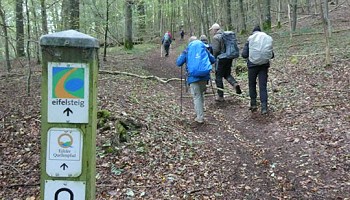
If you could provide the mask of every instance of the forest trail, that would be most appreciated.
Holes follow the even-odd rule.
[[[349,48],[350,44],[348,31],[335,33],[334,45],[333,66],[328,68],[323,65],[323,55],[302,55],[322,51],[323,44],[309,45],[311,41],[323,41],[323,35],[318,34],[314,35],[297,36],[297,42],[277,33],[273,35],[276,45],[277,55],[270,68],[268,88],[270,104],[270,113],[264,117],[258,112],[253,114],[248,110],[249,102],[246,76],[237,77],[243,91],[243,95],[235,95],[233,88],[224,81],[225,87],[229,92],[224,103],[217,103],[210,87],[205,98],[205,123],[200,125],[193,122],[194,114],[192,98],[180,81],[172,81],[166,84],[153,80],[130,76],[102,73],[102,70],[119,71],[142,75],[153,75],[163,78],[181,78],[181,69],[175,65],[176,59],[188,41],[174,40],[169,57],[161,57],[160,44],[155,50],[153,44],[136,46],[134,52],[126,51],[119,47],[111,50],[106,61],[101,65],[98,83],[98,110],[110,112],[110,117],[98,126],[96,141],[96,199],[213,199],[347,199],[350,195],[350,163],[349,159],[350,151],[350,111]],[[11,76],[0,79],[0,126],[1,132],[0,141],[0,199],[39,199],[40,164],[41,104],[36,102],[41,98],[41,66],[33,62],[33,74],[30,87],[31,94],[26,96],[27,68],[23,67],[19,61],[14,61]],[[127,142],[119,142],[116,125],[121,122],[130,125],[128,132],[131,136]],[[5,68],[0,68],[0,77],[5,77]],[[342,28],[346,22],[337,26]],[[182,101],[179,99],[183,91]]]
[[[278,146],[277,142],[281,142],[273,136],[274,128],[277,122],[274,112],[272,111],[266,116],[260,115],[260,112],[252,113],[248,110],[249,100],[248,96],[247,83],[243,81],[240,82],[243,91],[243,95],[233,95],[234,89],[224,80],[225,87],[231,94],[225,93],[225,102],[216,102],[211,87],[207,88],[210,94],[205,97],[205,124],[198,124],[193,121],[195,115],[191,95],[183,89],[184,95],[188,97],[183,99],[183,108],[184,112],[179,114],[186,120],[185,126],[188,126],[190,132],[193,132],[198,140],[204,142],[205,146],[205,161],[216,166],[210,175],[218,185],[202,185],[200,193],[220,193],[226,198],[230,199],[244,194],[246,198],[253,199],[262,198],[268,200],[271,188],[278,188],[276,180],[271,176],[271,168],[270,164],[273,164],[274,151],[268,149]],[[181,72],[176,65],[176,60],[179,55],[176,50],[187,44],[187,39],[183,40],[176,40],[171,47],[169,57],[160,57],[160,52],[153,52],[149,57],[148,63],[153,63],[146,68],[152,74],[164,78],[169,78],[180,77]],[[180,98],[181,86],[179,82],[173,85],[174,92]],[[216,76],[212,73],[212,80]],[[216,88],[214,80],[213,87]]]

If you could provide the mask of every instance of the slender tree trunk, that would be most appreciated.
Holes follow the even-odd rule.
[[[261,5],[261,0],[259,0],[255,3],[257,3],[258,12],[259,16],[258,15],[259,19],[259,23],[260,27],[263,27],[263,17]]]
[[[232,18],[231,14],[232,16],[231,11],[231,0],[226,0],[226,10],[227,14],[226,12],[227,15],[226,22],[228,30],[233,30]]]
[[[209,38],[209,26],[210,28],[209,20],[208,5],[210,5],[210,1],[208,0],[204,0],[204,13],[203,13],[205,17],[204,27],[204,31],[205,35]]]
[[[16,5],[16,43],[16,47],[17,57],[21,57],[25,56],[24,45],[24,26],[23,7],[23,0],[17,0],[15,1]]]
[[[146,34],[146,17],[145,8],[145,4],[144,0],[140,0],[142,1],[139,1],[137,6],[139,22],[138,20],[138,30],[139,40],[143,42],[145,38],[144,38]]]
[[[331,65],[330,48],[330,43],[329,26],[328,22],[329,22],[327,11],[328,12],[326,9],[329,8],[326,5],[328,4],[328,0],[322,0],[320,0],[320,10],[322,18],[323,25],[325,37],[326,45],[325,53],[326,59],[325,57],[326,63],[326,65],[329,66]],[[325,9],[324,9],[322,5],[322,1],[323,1],[324,5],[325,5]]]
[[[314,0],[314,14],[317,15],[317,0]]]
[[[306,2],[307,14],[310,15],[311,11],[310,6],[311,8],[311,4],[310,0],[306,0]]]
[[[34,20],[33,21],[34,25],[32,29],[34,30],[35,37],[36,39],[40,37],[39,34],[38,18],[36,12],[34,11],[32,11]],[[39,44],[40,43],[36,42],[34,44],[34,49],[38,65],[39,63],[40,65],[40,53]],[[30,0],[31,2],[31,7],[33,8],[37,7],[36,6],[36,3],[35,5],[34,0]],[[34,10],[36,9],[32,9]]]
[[[0,10],[1,24],[4,33],[5,41],[5,51],[6,67],[8,74],[11,70],[11,66],[9,52],[9,44],[8,29],[6,21],[6,14],[2,6],[2,0],[0,0]]]
[[[45,0],[40,0],[41,10],[41,18],[42,30],[42,34],[47,34],[48,32],[47,18],[46,5]]]
[[[30,47],[31,29],[29,18],[30,20],[29,11],[28,0],[25,0],[26,15],[27,21],[27,39],[28,37],[26,48],[27,53],[28,69],[27,86],[26,84],[27,92],[27,96],[30,96],[30,92],[31,78],[32,72],[30,60],[31,61]]]
[[[263,30],[269,31],[270,29],[271,31],[271,14],[270,9],[271,11],[271,0],[265,0],[264,7],[264,15]]]
[[[293,4],[292,6],[293,10],[292,8],[293,13],[292,28],[293,33],[296,29],[297,21],[297,0],[293,0]]]
[[[293,33],[292,27],[292,23],[291,8],[291,4],[288,4],[288,17],[289,21],[290,33],[290,39],[292,39],[292,31]]]
[[[282,0],[278,0],[277,13],[277,28],[281,28],[282,27],[281,24],[281,19],[282,5]]]
[[[103,61],[107,61],[106,56],[107,52],[108,40],[107,42],[108,37],[109,25],[109,0],[107,0],[106,5],[106,20],[105,24],[106,22],[104,37],[104,46]]]
[[[245,18],[245,13],[244,9],[243,0],[239,0],[239,8],[240,12],[238,13],[240,13],[239,17],[241,26],[240,28],[240,30],[241,28],[240,33],[243,34],[247,33],[247,30]]]
[[[158,34],[158,36],[161,36],[163,32],[162,25],[162,0],[158,0],[158,17],[157,21],[158,19],[158,23],[157,26],[158,24],[158,29],[155,29],[159,31]]]
[[[131,49],[133,48],[132,31],[132,1],[126,0],[125,3],[125,38],[124,47],[127,49]]]

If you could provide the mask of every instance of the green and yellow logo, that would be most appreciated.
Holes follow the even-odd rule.
[[[52,86],[52,98],[64,98],[79,99],[83,99],[84,97],[84,85],[85,81],[84,78],[85,69],[83,68],[58,67],[57,67],[53,67],[52,72],[53,76],[52,81],[53,88]]]

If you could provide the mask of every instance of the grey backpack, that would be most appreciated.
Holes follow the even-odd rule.
[[[234,32],[230,31],[226,31],[222,34],[222,38],[225,46],[225,52],[222,53],[218,55],[218,58],[221,59],[225,58],[230,59],[234,59],[239,57],[239,49],[237,43],[236,35]]]

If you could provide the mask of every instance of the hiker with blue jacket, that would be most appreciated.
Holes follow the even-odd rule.
[[[207,83],[210,78],[210,72],[212,68],[212,64],[215,63],[215,59],[212,54],[210,54],[205,45],[202,41],[198,40],[196,36],[192,36],[189,40],[189,43],[187,47],[179,56],[176,61],[176,65],[180,67],[186,63],[187,80],[187,84],[190,86],[190,90],[193,97],[194,108],[196,115],[195,121],[198,123],[204,123],[204,92],[206,88]]]
[[[261,30],[259,26],[255,26],[251,35],[245,45],[242,52],[242,57],[247,59],[248,75],[249,88],[250,102],[250,108],[251,112],[257,112],[257,90],[256,92],[257,77],[259,80],[259,90],[261,106],[261,114],[268,114],[268,97],[267,88],[268,74],[268,70],[270,66],[270,59],[274,58],[274,53],[272,49],[272,38]]]
[[[213,36],[212,44],[213,54],[217,61],[215,68],[215,74],[216,78],[215,81],[218,89],[217,92],[218,96],[215,100],[220,102],[224,101],[224,93],[222,90],[224,89],[223,78],[225,78],[234,88],[237,94],[241,94],[242,92],[238,83],[231,74],[231,70],[232,64],[233,59],[223,58],[218,60],[218,56],[223,53],[225,53],[226,49],[223,39],[222,39],[224,32],[225,31],[221,30],[220,25],[216,23],[214,23],[209,30]]]

